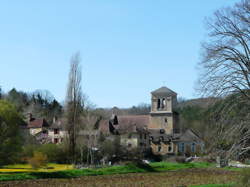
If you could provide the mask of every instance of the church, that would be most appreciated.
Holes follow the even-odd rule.
[[[143,150],[141,151],[151,150],[153,154],[158,155],[196,155],[202,153],[204,147],[204,143],[202,139],[191,129],[183,129],[179,121],[179,115],[176,111],[177,101],[177,93],[166,87],[162,87],[152,92],[151,93],[151,112],[147,115],[140,115],[118,116],[113,114],[110,120],[104,120],[100,126],[100,130],[105,131],[112,135],[120,136],[120,141],[122,145],[132,149],[133,148],[137,148]]]

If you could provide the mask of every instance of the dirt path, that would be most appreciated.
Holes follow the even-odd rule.
[[[115,175],[95,176],[86,176],[78,178],[68,179],[44,179],[34,180],[16,181],[12,181],[0,182],[0,187],[50,187],[55,186],[70,187],[78,186],[91,187],[185,187],[190,185],[201,184],[219,184],[230,183],[236,180],[238,176],[238,172],[220,170],[218,169],[187,169],[185,170],[168,172],[156,173],[130,174]]]

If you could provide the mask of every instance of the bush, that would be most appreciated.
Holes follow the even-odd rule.
[[[33,156],[35,152],[39,152],[47,156],[47,158],[48,162],[57,163],[61,163],[59,164],[65,163],[69,160],[68,157],[67,151],[64,149],[63,145],[50,144],[46,144],[40,145],[31,144],[29,145],[25,145],[23,148],[22,156],[22,160],[25,161],[29,160],[29,158]]]
[[[32,167],[33,169],[37,169],[42,167],[46,167],[47,165],[47,156],[44,154],[40,152],[35,152],[33,157],[29,159],[29,163]]]
[[[47,158],[49,162],[58,163],[64,163],[67,159],[66,157],[67,155],[63,150],[61,146],[62,145],[50,144],[44,144],[40,146],[37,150],[39,152],[44,153],[42,154],[47,155]]]

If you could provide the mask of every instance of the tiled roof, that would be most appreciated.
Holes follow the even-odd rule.
[[[179,135],[181,136],[177,137],[176,136],[177,141],[189,142],[190,141],[203,141],[192,129],[188,129],[183,133]]]
[[[28,124],[27,128],[37,128],[48,127],[49,125],[45,119],[35,119],[31,120]]]
[[[118,120],[118,124],[117,125],[113,125],[114,129],[118,131],[119,133],[134,132],[139,129],[142,129],[147,127],[150,121],[150,116],[148,115],[129,115],[125,116],[117,116]],[[109,120],[102,120],[100,123],[100,127],[99,129],[103,132],[109,132]]]
[[[164,86],[165,87],[162,87],[156,90],[151,92],[151,94],[155,95],[156,96],[164,96],[173,95],[177,95],[177,93],[168,88]]]
[[[109,120],[101,120],[100,122],[99,129],[102,133],[109,134]]]

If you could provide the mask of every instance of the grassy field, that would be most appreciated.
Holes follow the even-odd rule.
[[[12,165],[6,166],[0,169],[0,181],[9,180],[31,179],[50,178],[70,178],[84,176],[108,175],[117,174],[137,173],[154,172],[172,171],[191,168],[210,168],[214,165],[207,163],[178,163],[160,162],[156,162],[149,165],[133,164],[132,163],[122,166],[118,166],[106,167],[98,169],[75,169],[70,165],[48,164],[48,168],[52,169],[47,169],[45,168],[36,170],[32,169],[30,165]]]
[[[128,186],[148,186],[152,187],[157,186],[187,186],[204,185],[198,187],[228,187],[230,186],[206,185],[204,184],[229,184],[235,182],[239,173],[238,171],[232,171],[215,168],[213,164],[205,163],[187,163],[183,164],[177,163],[159,162],[157,163],[152,163],[147,166],[139,164],[128,164],[124,166],[117,166],[95,169],[84,169],[78,170],[74,169],[69,165],[60,165],[50,164],[49,167],[55,169],[47,169],[33,170],[29,165],[18,165],[6,166],[0,170],[0,186],[73,186],[81,186],[82,183],[85,186],[104,186],[108,187],[115,186],[113,187]]]

